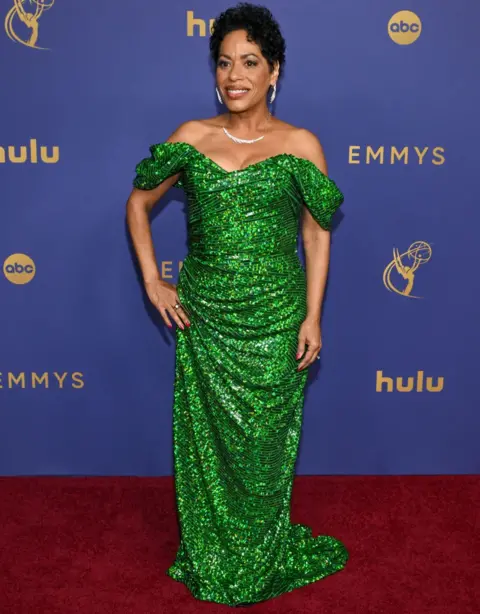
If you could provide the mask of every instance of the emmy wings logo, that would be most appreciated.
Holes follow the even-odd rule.
[[[5,19],[5,30],[10,39],[31,48],[38,49],[48,49],[38,45],[39,31],[39,23],[41,18],[44,13],[53,7],[55,0],[13,0],[13,6],[8,12]]]
[[[401,254],[397,248],[394,248],[392,261],[386,267],[383,274],[383,280],[384,284],[388,290],[410,298],[423,298],[411,294],[413,289],[416,273],[420,266],[425,264],[431,259],[432,253],[432,249],[430,245],[423,241],[418,241],[411,244],[407,251]],[[396,276],[391,275],[395,270],[398,275]]]

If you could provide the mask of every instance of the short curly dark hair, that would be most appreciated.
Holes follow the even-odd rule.
[[[272,70],[274,61],[279,61],[281,75],[285,62],[285,54],[286,44],[278,23],[274,18],[270,10],[266,7],[245,2],[241,2],[218,15],[213,25],[209,43],[211,59],[217,64],[218,60],[221,42],[228,33],[237,30],[246,30],[248,40],[257,44]]]

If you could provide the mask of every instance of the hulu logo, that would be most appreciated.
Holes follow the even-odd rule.
[[[196,18],[193,11],[187,10],[187,36],[190,37],[197,35],[204,38],[207,34],[207,26],[206,21],[200,18]],[[209,20],[209,29],[211,33],[214,22],[213,18]]]
[[[38,146],[36,139],[30,139],[29,145],[14,146],[10,145],[6,147],[0,147],[0,163],[5,163],[9,162],[15,164],[23,164],[28,162],[35,164],[42,162],[46,164],[54,164],[58,162],[60,157],[60,153],[58,145],[51,148],[51,153],[48,152],[48,148],[42,145]]]
[[[383,371],[380,370],[376,372],[376,392],[393,392],[394,390],[398,392],[421,392],[425,391],[432,392],[439,392],[443,390],[444,386],[444,377],[437,377],[434,384],[434,377],[424,377],[424,371],[418,371],[416,376],[402,377],[389,377],[383,375]]]

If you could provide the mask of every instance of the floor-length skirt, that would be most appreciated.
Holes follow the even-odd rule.
[[[306,314],[305,273],[295,253],[253,262],[249,259],[188,255],[180,272],[177,292],[190,317],[191,327],[177,328],[173,420],[174,467],[177,510],[181,539],[175,561],[167,571],[169,577],[184,583],[197,599],[233,605],[263,601],[325,577],[343,568],[348,558],[347,550],[339,540],[323,534],[313,538],[311,527],[290,522],[290,503],[301,430],[307,369],[298,372],[296,355],[299,327]]]

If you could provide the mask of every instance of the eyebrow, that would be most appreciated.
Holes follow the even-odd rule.
[[[257,58],[259,57],[254,53],[252,52],[248,53],[246,53],[241,55],[240,58],[243,59],[249,56],[253,56]],[[223,56],[228,58],[231,59],[231,56],[228,54],[224,53],[220,53],[219,56]]]

